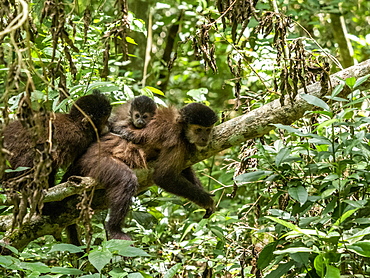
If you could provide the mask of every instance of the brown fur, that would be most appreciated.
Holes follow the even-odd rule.
[[[96,133],[94,127],[95,126],[99,134],[104,129],[111,111],[111,107],[108,100],[102,94],[97,93],[82,97],[76,101],[69,114],[55,113],[51,119],[52,127],[49,131],[49,117],[45,117],[41,129],[43,135],[35,141],[32,137],[29,130],[19,121],[12,122],[4,129],[4,148],[8,150],[11,154],[6,156],[13,170],[21,166],[32,168],[34,167],[34,159],[37,151],[42,151],[43,144],[47,141],[51,131],[52,145],[51,155],[52,169],[49,178],[49,186],[54,185],[55,174],[60,167],[67,167],[86,150],[91,143],[97,139]],[[9,173],[4,175],[3,180],[7,180],[20,175],[24,172]],[[90,118],[94,126],[91,123],[77,107],[83,110]]]
[[[121,137],[110,134],[103,136],[100,143],[93,144],[88,150],[75,164],[71,166],[64,179],[72,175],[81,175],[93,177],[106,186],[108,198],[110,202],[110,218],[108,222],[107,229],[111,238],[125,239],[129,238],[121,230],[121,223],[128,212],[132,197],[140,190],[135,174],[130,168],[141,168],[145,167],[143,160],[154,161],[154,168],[153,179],[156,184],[167,191],[186,198],[207,209],[206,217],[210,216],[214,209],[214,203],[210,194],[204,190],[191,167],[186,168],[185,162],[197,149],[196,144],[191,144],[189,140],[203,145],[204,138],[186,138],[187,130],[191,126],[198,123],[192,123],[192,117],[187,117],[195,110],[191,107],[186,106],[186,110],[178,110],[172,107],[158,109],[154,118],[145,128],[137,130],[131,134],[136,142],[142,143],[137,145],[128,142]],[[208,128],[214,124],[217,118],[213,111],[205,106],[198,107],[201,111],[199,118],[212,116],[208,121],[201,122]],[[206,137],[208,143],[209,132]],[[141,157],[143,152],[146,157]]]

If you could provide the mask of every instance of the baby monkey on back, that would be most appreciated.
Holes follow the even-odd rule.
[[[131,239],[121,229],[121,225],[129,210],[131,198],[151,184],[146,184],[141,187],[133,169],[145,168],[145,162],[152,162],[154,170],[150,180],[166,191],[188,199],[206,210],[205,218],[213,213],[215,206],[210,194],[204,190],[193,169],[187,165],[187,161],[198,151],[204,149],[209,143],[212,129],[218,118],[216,114],[211,108],[199,103],[191,103],[179,110],[173,107],[162,107],[157,109],[153,118],[145,128],[128,130],[129,135],[136,144],[131,143],[128,139],[110,133],[102,137],[100,144],[96,143],[92,145],[82,157],[71,166],[63,179],[73,175],[91,176],[106,187],[106,194],[110,209],[110,216],[106,228],[110,239]]]
[[[147,126],[147,124],[151,121],[155,114],[157,107],[154,101],[150,98],[146,96],[139,96],[118,107],[113,116],[109,119],[109,124],[111,132],[121,135],[124,138],[129,138],[131,134],[130,130],[141,129]]]

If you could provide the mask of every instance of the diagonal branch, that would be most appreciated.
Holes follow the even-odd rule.
[[[290,101],[287,96],[284,102],[284,106],[281,106],[280,100],[278,99],[248,113],[230,120],[219,125],[214,128],[213,137],[208,148],[191,159],[191,164],[194,164],[218,153],[221,151],[237,145],[251,139],[263,136],[276,127],[271,124],[282,124],[289,125],[303,117],[305,112],[313,109],[313,106],[299,96],[305,91],[301,88],[294,101]],[[370,59],[366,61],[338,72],[330,76],[330,80],[331,88],[335,88],[341,81],[351,77],[359,78],[370,74]],[[321,98],[321,87],[320,83],[315,83],[307,87],[307,92],[311,95]],[[358,89],[370,89],[370,79],[363,83]],[[351,91],[345,89],[348,95]],[[327,94],[332,93],[329,90]]]

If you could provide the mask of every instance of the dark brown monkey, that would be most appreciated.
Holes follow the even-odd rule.
[[[113,116],[109,120],[110,130],[114,133],[120,134],[125,138],[129,134],[130,130],[141,129],[145,127],[152,119],[155,114],[157,107],[154,101],[150,98],[146,96],[139,96],[118,107]]]
[[[19,120],[11,122],[4,130],[4,148],[8,150],[10,154],[7,158],[13,170],[19,167],[27,167],[31,169],[34,167],[34,159],[37,151],[43,151],[39,149],[43,145],[45,141],[51,139],[52,143],[51,158],[51,172],[49,175],[49,186],[53,186],[56,172],[60,168],[68,167],[74,160],[83,154],[90,144],[96,140],[98,135],[106,128],[107,122],[111,112],[111,106],[109,100],[98,91],[94,91],[94,93],[80,98],[75,102],[68,114],[57,113],[49,117],[45,117],[45,121],[42,125],[42,128],[47,129],[51,126],[51,130],[45,130],[44,134],[49,136],[38,138],[35,144],[29,131]],[[11,178],[19,176],[31,170],[27,170],[20,172],[8,173],[4,175],[3,180],[7,180]]]
[[[158,108],[154,118],[145,128],[136,130],[130,134],[135,141],[144,143],[136,146],[140,150],[144,150],[146,161],[154,161],[153,181],[167,191],[186,198],[206,209],[205,217],[209,217],[214,209],[214,203],[210,194],[205,191],[201,185],[192,168],[186,167],[185,162],[194,152],[207,146],[212,128],[217,119],[216,113],[207,106],[197,103],[193,103],[186,106],[179,111],[174,108]],[[136,175],[131,169],[145,167],[137,152],[130,151],[126,152],[126,147],[130,142],[113,134],[109,134],[102,137],[100,143],[94,143],[80,159],[72,165],[63,179],[73,175],[91,176],[106,187],[108,200],[110,204],[110,217],[107,224],[107,230],[110,238],[121,239],[131,239],[121,231],[121,224],[127,213],[133,196],[142,190],[139,186]]]
[[[139,96],[118,107],[109,120],[109,128],[113,133],[102,138],[103,144],[101,144],[101,148],[91,148],[90,155],[92,157],[97,157],[101,156],[101,151],[109,156],[117,159],[124,163],[119,167],[123,167],[122,172],[127,178],[127,182],[122,180],[126,177],[117,177],[113,176],[111,180],[107,180],[105,184],[112,184],[112,186],[118,181],[128,183],[132,183],[130,177],[135,177],[134,173],[127,167],[134,168],[146,168],[146,156],[143,150],[137,147],[132,143],[125,140],[123,142],[120,137],[127,139],[130,137],[135,130],[144,128],[152,119],[155,114],[157,107],[153,100],[146,96]],[[70,243],[77,245],[81,245],[76,225],[72,225],[67,228],[67,232]],[[84,172],[86,169],[77,170],[73,167],[67,171],[67,172],[63,178],[62,182],[67,180],[67,177]],[[97,168],[104,167],[114,167],[114,163],[107,164],[104,159],[99,162],[105,165],[101,165]],[[116,196],[112,195],[108,197],[111,201]],[[93,176],[92,172],[97,169],[91,169],[89,173]],[[111,170],[106,170],[110,173],[114,171]],[[136,188],[135,191],[130,195],[135,194]],[[126,203],[130,204],[130,200]]]

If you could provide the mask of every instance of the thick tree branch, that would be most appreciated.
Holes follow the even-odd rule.
[[[283,124],[288,125],[303,117],[305,112],[313,109],[313,106],[308,103],[298,95],[294,101],[285,100],[283,107],[278,99],[246,114],[228,121],[215,127],[212,140],[208,148],[190,159],[189,165],[194,164],[232,146],[235,146],[247,140],[262,136],[274,128],[273,124]],[[81,183],[77,186],[73,181],[59,185],[49,190],[45,197],[45,201],[49,203],[53,208],[53,217],[47,216],[37,217],[32,220],[29,225],[12,233],[6,238],[9,243],[14,246],[21,249],[27,245],[27,243],[40,236],[47,234],[53,234],[56,236],[65,227],[75,222],[79,215],[76,205],[79,199],[77,195],[83,190],[94,187],[95,183],[91,179],[83,178]],[[339,84],[341,79],[345,80],[346,78],[353,77],[359,78],[370,74],[370,59],[358,65],[349,68],[335,74],[330,77],[331,88],[335,87]],[[142,189],[146,188],[152,184],[151,176],[152,170],[137,170],[136,172]],[[99,209],[106,208],[107,204],[104,200],[104,192],[97,190],[94,196],[94,208]],[[323,97],[321,87],[319,83],[315,83],[307,88],[309,94],[319,97]],[[1,219],[0,231],[8,231],[10,223],[10,220]],[[370,89],[370,80],[363,83],[359,89]],[[330,89],[327,93],[326,94],[332,93]],[[301,89],[299,93],[304,93]],[[64,202],[55,202],[62,200]]]
[[[304,113],[313,109],[314,107],[301,98],[299,94],[304,93],[304,89],[300,89],[298,94],[294,101],[290,101],[287,96],[282,107],[279,99],[265,105],[246,114],[230,120],[219,125],[214,128],[213,137],[208,148],[191,159],[191,164],[194,164],[220,152],[221,151],[244,142],[251,139],[263,136],[276,127],[271,124],[283,124],[288,125],[303,117]],[[370,59],[366,61],[336,73],[330,76],[330,83],[333,90],[341,81],[351,77],[359,78],[370,74]],[[308,93],[320,98],[324,96],[322,96],[320,83],[315,83],[307,87]],[[370,89],[370,79],[361,85],[358,89]],[[330,89],[326,94],[332,93]]]

